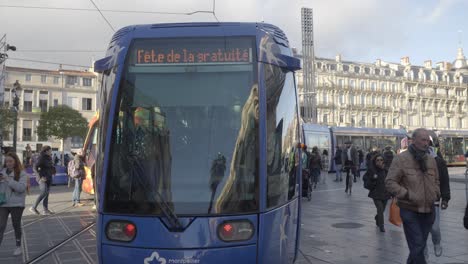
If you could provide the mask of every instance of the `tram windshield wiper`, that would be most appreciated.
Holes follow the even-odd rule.
[[[180,222],[178,217],[174,211],[160,192],[156,188],[149,190],[145,190],[145,192],[153,194],[151,198],[158,202],[161,212],[164,216],[168,219],[171,231],[176,231],[182,229],[182,225]],[[134,172],[138,175],[133,175],[134,178],[136,178],[138,184],[142,186],[148,186],[144,182],[141,176],[144,175],[144,170],[142,164],[137,157],[133,157],[135,158],[133,164],[135,165]],[[134,188],[131,189],[130,197],[132,197]]]

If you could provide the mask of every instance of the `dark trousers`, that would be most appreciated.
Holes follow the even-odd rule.
[[[312,178],[312,182],[316,185],[318,183],[320,175],[320,168],[312,168],[311,171]]]
[[[346,173],[346,190],[351,189],[351,186],[349,186],[350,176],[353,176],[355,180],[356,179],[355,168],[353,163],[354,162],[346,160],[348,161],[345,161],[345,167],[344,169]]]
[[[21,239],[22,233],[21,220],[24,209],[24,207],[0,207],[0,244],[2,243],[4,232],[5,231],[8,219],[8,215],[11,214],[12,224],[14,229],[16,241],[16,246],[21,246]]]
[[[384,212],[387,204],[387,200],[383,200],[373,199],[375,205],[377,210],[377,215],[375,216],[376,224],[376,225],[380,227],[384,225]]]
[[[41,181],[40,181],[39,185],[40,189],[41,192],[33,206],[34,209],[37,209],[37,207],[41,201],[42,199],[43,203],[43,208],[44,210],[48,210],[48,201],[50,186],[51,185],[50,181],[45,182]]]
[[[404,231],[408,246],[410,252],[407,260],[407,264],[426,264],[424,253],[428,236],[433,224],[434,220],[434,213],[419,213],[404,209],[405,208],[400,208],[400,214],[402,219]]]

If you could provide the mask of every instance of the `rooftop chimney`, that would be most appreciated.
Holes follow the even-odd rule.
[[[410,60],[408,56],[403,57],[401,59],[401,63],[403,66],[407,66],[410,65]]]
[[[382,62],[381,59],[377,59],[376,62],[376,66],[381,67],[382,66]]]
[[[424,67],[427,69],[432,69],[432,60],[426,60],[424,63]]]
[[[436,68],[439,70],[444,71],[448,71],[450,70],[452,66],[451,63],[443,61],[442,62],[438,62],[436,65],[438,66]]]
[[[336,62],[341,62],[342,58],[341,59],[341,54],[337,54],[335,58],[336,60]]]

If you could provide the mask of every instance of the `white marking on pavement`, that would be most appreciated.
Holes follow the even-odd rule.
[[[334,191],[343,190],[346,188],[341,188],[337,189],[332,189],[322,190],[314,191],[311,193],[318,192],[325,192]]]

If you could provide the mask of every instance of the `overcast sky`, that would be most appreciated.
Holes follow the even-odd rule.
[[[301,36],[300,11],[301,7],[314,8],[315,51],[317,56],[333,58],[338,53],[342,54],[343,59],[364,62],[374,62],[379,58],[386,61],[399,62],[401,57],[409,55],[412,65],[422,65],[424,61],[430,59],[435,63],[441,61],[451,62],[455,59],[461,30],[462,45],[468,54],[468,20],[466,16],[468,8],[468,0],[423,0],[415,1],[395,0],[391,1],[377,0],[216,0],[215,10],[217,18],[222,22],[235,21],[263,21],[277,25],[285,31],[292,45],[300,50]],[[83,65],[90,65],[92,58],[98,59],[102,57],[110,39],[114,32],[98,12],[90,11],[55,10],[16,8],[5,6],[54,7],[96,9],[90,0],[0,0],[0,35],[7,34],[8,42],[19,49],[15,52],[9,52],[10,58],[17,58]],[[115,10],[173,12],[181,13],[199,11],[211,11],[213,7],[213,0],[94,0],[95,5],[104,10]],[[104,15],[115,30],[131,24],[162,23],[166,22],[215,21],[214,15],[201,13],[189,16],[185,15],[176,15],[117,13],[103,11]],[[57,65],[47,65],[9,59],[7,65],[13,66],[55,69]],[[85,50],[93,52],[79,53],[52,52],[50,50]]]

